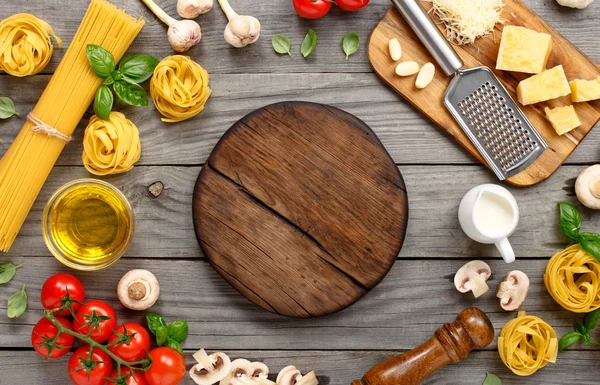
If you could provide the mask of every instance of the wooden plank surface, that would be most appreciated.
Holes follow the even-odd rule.
[[[468,258],[486,258],[495,272],[489,287],[494,288],[507,268],[493,247],[475,244],[460,231],[455,213],[462,194],[476,184],[496,181],[492,175],[373,74],[365,53],[368,34],[389,8],[388,1],[373,1],[364,11],[350,15],[335,9],[324,20],[308,21],[297,18],[288,0],[257,2],[234,0],[234,8],[260,18],[264,33],[258,43],[241,51],[227,47],[221,39],[226,20],[218,8],[200,18],[204,41],[190,55],[210,71],[213,95],[200,117],[177,125],[162,124],[153,108],[130,108],[118,103],[117,108],[139,125],[143,148],[140,166],[124,175],[105,179],[122,189],[133,203],[137,218],[137,234],[126,258],[101,273],[78,273],[90,293],[115,305],[124,319],[141,321],[143,315],[126,311],[116,302],[115,287],[122,274],[132,268],[146,268],[157,274],[162,286],[161,299],[155,309],[170,319],[185,318],[190,321],[190,336],[186,342],[188,363],[193,350],[202,347],[229,351],[232,356],[264,360],[276,371],[290,363],[305,369],[316,369],[322,384],[348,384],[378,361],[424,342],[442,323],[452,321],[459,310],[474,304],[490,314],[497,329],[512,316],[501,311],[492,293],[478,300],[455,292],[450,277]],[[192,185],[218,139],[236,120],[258,107],[283,100],[304,100],[331,104],[354,114],[371,126],[402,171],[408,188],[411,211],[407,238],[397,265],[375,290],[344,312],[328,317],[311,320],[290,320],[262,311],[237,293],[205,262],[194,236],[191,215]],[[42,241],[39,219],[45,202],[55,189],[74,178],[90,176],[81,166],[81,144],[84,122],[60,159],[10,253],[0,256],[0,260],[26,264],[12,283],[0,287],[0,384],[67,385],[66,360],[45,361],[30,351],[29,334],[42,313],[37,299],[43,280],[56,271],[69,271],[50,256]],[[546,293],[540,280],[548,257],[565,245],[556,223],[556,202],[564,199],[574,202],[573,179],[585,166],[600,161],[600,131],[593,130],[555,176],[535,188],[513,190],[521,207],[521,225],[511,240],[519,258],[511,268],[520,268],[532,276],[532,291],[524,308],[548,321],[561,334],[569,330],[577,316],[561,310]],[[487,369],[500,375],[505,384],[564,384],[576,380],[580,384],[597,384],[599,364],[595,346],[580,346],[529,379],[510,375],[498,358],[493,345],[461,364],[448,367],[425,383],[432,384],[481,384]],[[530,7],[596,62],[600,62],[597,21],[600,17],[600,7],[596,3],[583,12],[561,8],[552,0],[525,0]],[[87,6],[87,0],[60,1],[56,0],[32,0],[15,2],[0,1],[0,16],[29,11],[47,20],[68,45]],[[58,48],[44,75],[19,80],[0,74],[0,94],[12,97],[22,115],[31,110],[65,50]],[[163,26],[136,0],[112,0],[149,21],[131,50],[163,57],[171,53]],[[27,282],[30,310],[17,320],[4,317],[7,297]],[[273,33],[286,33],[294,43],[294,57],[274,55],[269,41]],[[15,118],[0,122],[0,154],[6,150],[24,121]],[[320,36],[317,51],[306,61],[298,53],[300,42],[308,28],[314,28]],[[350,30],[360,32],[361,49],[346,62],[340,47],[340,39]],[[598,231],[600,218],[594,211],[582,210],[585,230]],[[175,0],[158,0],[159,4],[174,15]]]

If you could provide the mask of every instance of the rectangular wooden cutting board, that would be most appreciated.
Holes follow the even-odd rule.
[[[474,156],[485,164],[484,160],[443,104],[443,96],[450,81],[444,74],[415,34],[396,9],[392,8],[381,20],[372,33],[368,45],[369,60],[376,73],[389,85],[446,132],[453,136],[455,140]],[[516,100],[516,89],[519,82],[531,75],[495,69],[502,29],[506,25],[515,25],[552,35],[553,47],[547,65],[548,69],[562,63],[569,81],[577,78],[591,80],[600,76],[600,67],[578,49],[564,37],[519,0],[505,0],[506,6],[502,14],[505,24],[498,24],[493,34],[477,39],[474,44],[463,46],[453,45],[467,68],[485,65],[493,70],[500,80]],[[555,172],[600,119],[600,101],[585,103],[571,103],[570,96],[561,98],[538,104],[521,107],[548,145],[548,149],[527,169],[507,180],[511,184],[519,186],[529,186],[543,181]],[[428,62],[436,64],[436,74],[434,80],[427,88],[420,90],[415,87],[415,77],[400,78],[395,73],[395,64],[389,56],[388,43],[391,38],[396,38],[400,41],[403,52],[401,61],[415,61],[422,65]],[[545,117],[544,107],[551,108],[574,104],[576,110],[582,123],[580,127],[559,137]],[[429,11],[432,3],[420,2]],[[445,30],[443,25],[433,16],[440,29]]]

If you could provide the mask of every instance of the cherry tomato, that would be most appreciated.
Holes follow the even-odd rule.
[[[73,326],[75,331],[82,334],[88,334],[92,330],[90,337],[96,342],[103,343],[109,339],[117,325],[117,317],[113,308],[108,304],[99,300],[92,300],[83,304],[77,312],[73,322]]]
[[[107,385],[148,385],[142,374],[138,372],[135,372],[128,377],[126,376],[132,371],[127,367],[123,366],[121,369],[121,374],[123,378],[127,377],[124,381],[119,382],[109,381]],[[114,379],[118,378],[118,373],[116,369],[111,374],[110,378]]]
[[[105,385],[113,369],[112,361],[109,355],[98,349],[94,349],[92,353],[91,359],[89,359],[90,345],[84,345],[77,349],[70,358],[68,364],[68,374],[72,381],[76,385]]]
[[[81,282],[74,275],[63,273],[59,273],[48,278],[43,285],[41,292],[41,302],[44,308],[48,310],[56,309],[61,307],[65,301],[69,299],[81,302],[83,302],[85,298],[85,291]],[[65,316],[70,314],[69,309],[63,309],[61,312],[55,315]],[[80,304],[72,301],[72,306],[74,311],[78,311]]]
[[[167,347],[159,347],[149,352],[152,363],[151,368],[144,372],[144,377],[149,385],[176,385],[183,379],[186,373],[186,365],[183,357],[177,350]]]
[[[316,19],[320,18],[324,16],[328,13],[332,6],[332,2],[327,0],[293,0],[293,5],[297,14],[301,17],[309,19]]]
[[[336,0],[335,2],[339,7],[340,8],[346,11],[357,11],[367,6],[370,1],[371,0]]]
[[[135,362],[146,357],[146,352],[150,351],[151,341],[150,335],[144,327],[136,323],[127,322],[118,327],[113,335],[109,338],[109,349],[111,352],[127,362]]]
[[[58,329],[55,324],[45,318],[41,318],[32,330],[31,341],[32,345],[37,353],[43,357],[52,359],[61,357],[67,354],[73,345],[75,338],[69,334],[63,333],[54,341],[53,340],[58,334]],[[68,319],[60,317],[56,317],[57,322],[58,321],[65,327],[72,330],[71,322]]]

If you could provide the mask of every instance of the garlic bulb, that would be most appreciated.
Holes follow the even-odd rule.
[[[199,24],[191,20],[176,20],[163,11],[153,0],[142,0],[155,15],[162,21],[169,26],[167,34],[168,41],[176,52],[185,52],[200,42],[201,38],[201,29]]]
[[[192,19],[211,10],[213,5],[213,0],[178,0],[177,5],[177,11],[179,15],[183,18],[188,19]]]
[[[224,37],[227,43],[237,48],[241,48],[254,43],[259,39],[261,26],[259,20],[252,16],[240,15],[235,12],[227,0],[218,0],[221,7],[228,18],[229,22],[224,31]]]

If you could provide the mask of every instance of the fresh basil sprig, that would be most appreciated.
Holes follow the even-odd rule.
[[[272,36],[272,45],[274,50],[279,54],[287,54],[291,57],[291,43],[289,39],[285,36],[280,34],[277,34]]]
[[[168,325],[167,324],[163,317],[155,313],[147,313],[146,318],[149,330],[156,336],[157,346],[167,346],[177,350],[183,355],[183,351],[181,344],[187,337],[189,329],[187,322],[182,320],[175,321]]]
[[[600,261],[600,235],[595,233],[585,232],[580,232],[582,221],[581,217],[575,206],[567,202],[559,202],[560,220],[560,228],[564,235],[579,243],[582,249],[590,254]]]
[[[94,101],[94,111],[96,115],[102,119],[109,119],[114,102],[114,98],[108,86],[113,85],[114,90],[118,97],[126,103],[135,106],[148,106],[148,98],[146,92],[139,84],[150,78],[159,62],[157,59],[149,55],[143,54],[132,56],[125,58],[116,66],[113,55],[101,46],[90,44],[86,48],[86,53],[93,71],[99,78],[105,79],[104,83],[97,91]]]
[[[314,51],[316,47],[317,41],[317,36],[315,31],[311,29],[309,29],[303,40],[301,44],[301,52],[304,58],[306,58],[311,55]]]
[[[343,50],[346,55],[346,60],[348,60],[349,56],[357,52],[359,48],[360,44],[360,38],[357,32],[350,32],[343,38],[342,42],[342,46]]]
[[[16,318],[22,315],[26,311],[27,307],[27,295],[25,291],[25,284],[21,291],[14,294],[8,299],[7,314],[9,318]]]
[[[0,119],[7,119],[13,116],[19,116],[15,109],[15,106],[13,102],[10,98],[6,97],[0,97]]]
[[[582,340],[586,345],[591,343],[599,345],[600,343],[591,338],[590,331],[597,327],[600,317],[600,308],[594,311],[586,314],[584,318],[583,324],[576,321],[574,324],[575,331],[569,332],[561,337],[558,348],[561,353],[565,348]]]
[[[0,284],[5,284],[11,280],[12,280],[16,273],[16,270],[22,266],[21,264],[17,266],[11,263],[7,263],[3,264],[0,264]]]
[[[502,383],[500,379],[495,375],[489,372],[487,372],[486,376],[482,384],[483,385],[502,385]]]

